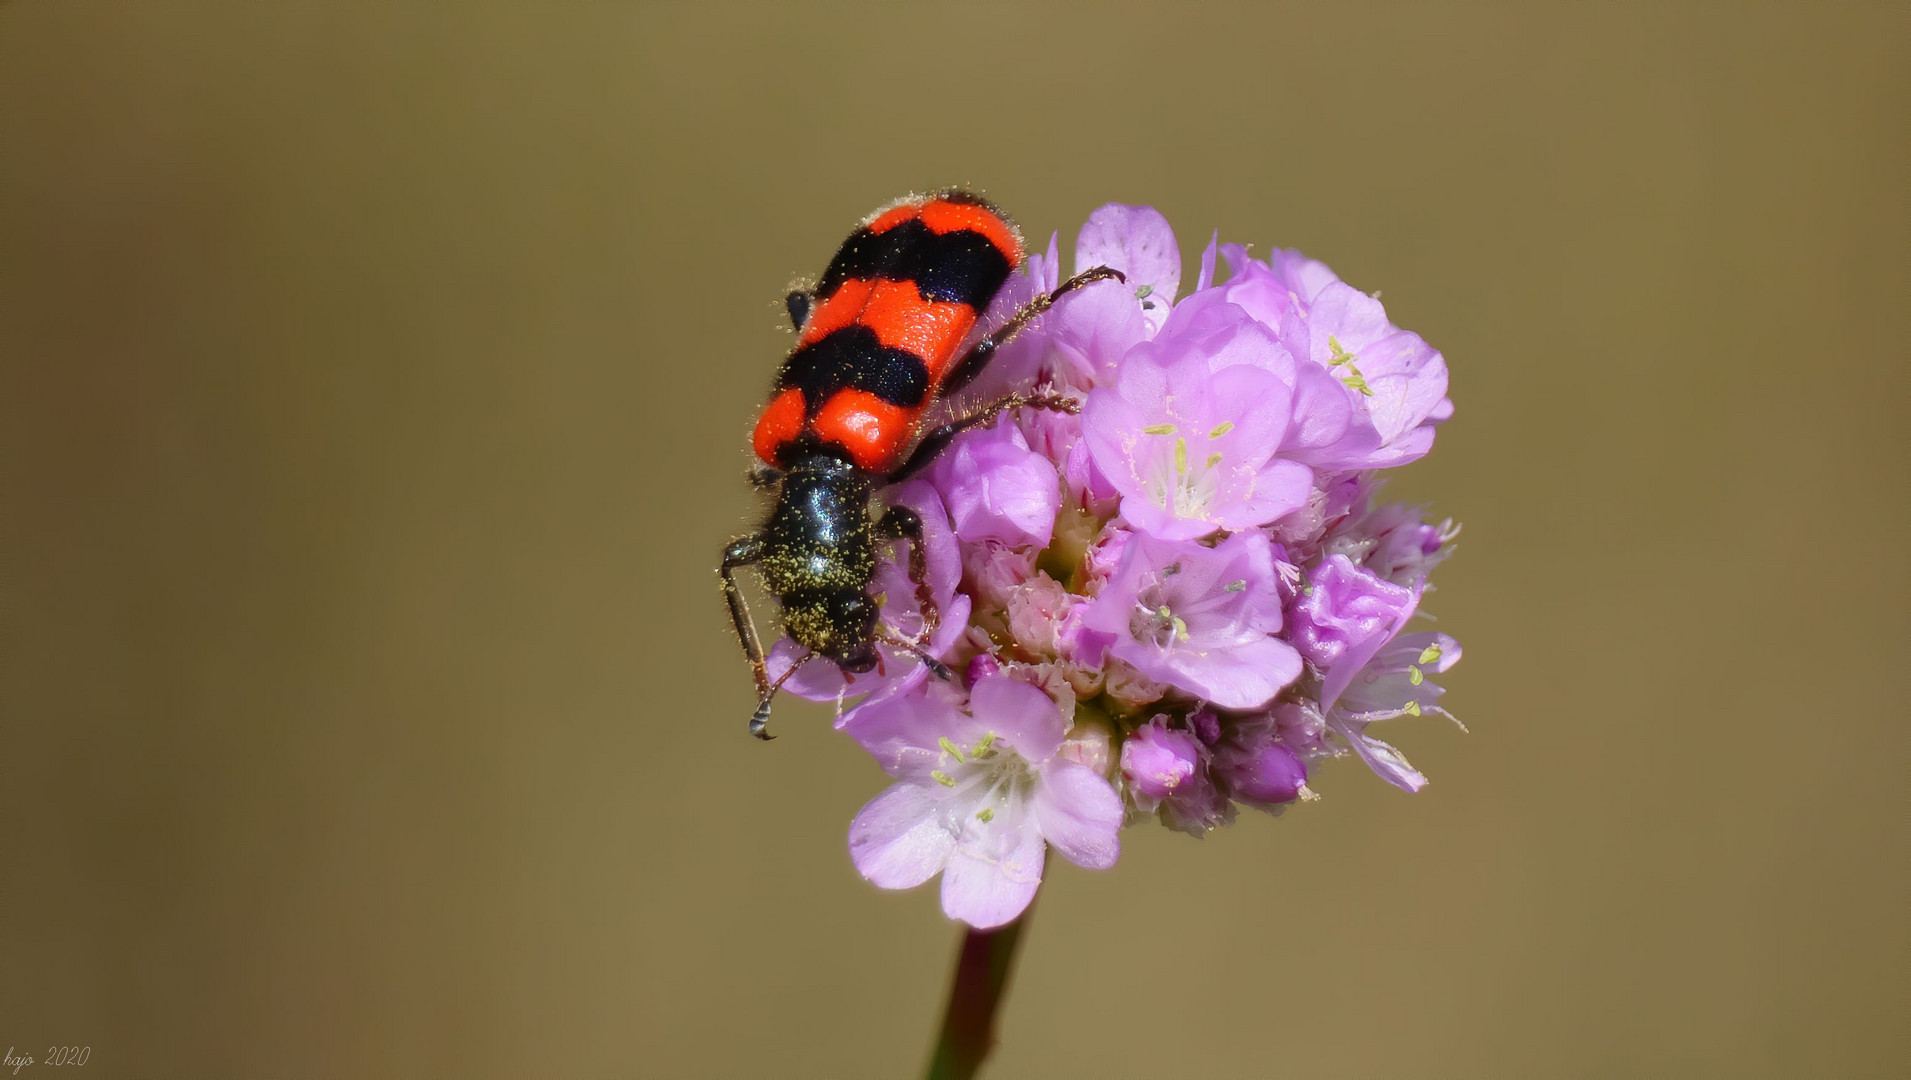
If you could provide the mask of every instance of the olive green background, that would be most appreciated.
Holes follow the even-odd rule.
[[[1393,489],[1467,525],[1427,605],[1467,647],[1449,696],[1471,735],[1431,719],[1390,729],[1433,786],[1411,799],[1346,761],[1316,774],[1323,801],[1198,841],[1134,829],[1113,872],[1053,866],[1008,1005],[993,1076],[1887,1076],[1907,1060],[1906,697],[1907,21],[1903,5],[804,5],[35,3],[0,8],[4,636],[0,1046],[91,1045],[81,1077],[904,1076],[920,1068],[956,938],[931,889],[881,894],[849,866],[844,827],[884,778],[820,707],[786,700],[774,745],[745,737],[751,693],[710,574],[720,547],[758,512],[742,478],[747,430],[787,340],[777,301],[866,211],[906,190],[969,183],[1008,206],[1038,244],[1108,200],[1154,203],[1179,227],[1190,264],[1209,234],[1317,255],[1446,352],[1458,415]]]

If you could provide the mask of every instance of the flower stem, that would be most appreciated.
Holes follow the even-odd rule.
[[[968,929],[960,951],[940,1033],[927,1073],[928,1080],[971,1080],[995,1044],[994,1019],[1005,992],[1022,930],[1032,913],[1032,909],[1007,925],[991,930]]]

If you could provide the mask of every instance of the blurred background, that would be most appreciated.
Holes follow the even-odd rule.
[[[1115,871],[1053,867],[1005,1014],[993,1076],[1887,1076],[1907,1060],[1906,706],[1895,676],[1906,642],[1907,10],[1902,4],[782,5],[75,4],[38,0],[0,9],[3,578],[0,1046],[91,1045],[91,1076],[899,1076],[920,1070],[958,937],[930,889],[881,894],[849,866],[846,822],[885,780],[821,707],[785,699],[774,745],[744,735],[752,694],[710,570],[759,510],[743,480],[746,434],[788,340],[778,301],[868,210],[910,189],[972,184],[1011,209],[1037,246],[1110,199],[1160,206],[1192,261],[1209,234],[1319,256],[1447,353],[1458,415],[1391,489],[1467,526],[1429,606],[1467,648],[1447,698],[1472,730],[1403,721],[1388,734],[1434,782],[1409,798],[1348,761],[1316,774],[1323,801],[1196,841],[1158,828],[1131,830]]]

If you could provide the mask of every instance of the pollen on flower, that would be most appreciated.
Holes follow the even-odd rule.
[[[1376,497],[1386,471],[1424,456],[1451,410],[1444,357],[1322,264],[1278,247],[1258,260],[1243,245],[1211,245],[1192,294],[1179,297],[1181,253],[1165,220],[1148,207],[1098,209],[1077,240],[1077,267],[1108,266],[1125,274],[1132,287],[1093,286],[1067,294],[1003,347],[981,377],[996,395],[1052,393],[1076,403],[1074,411],[1024,409],[956,438],[929,470],[877,499],[917,511],[923,536],[885,549],[879,572],[883,664],[848,683],[824,660],[789,673],[794,692],[839,703],[840,723],[895,779],[851,824],[850,849],[858,870],[880,887],[910,888],[943,873],[944,912],[978,928],[1007,924],[1032,900],[1051,852],[1086,868],[1115,863],[1121,828],[1151,820],[1195,836],[1230,823],[1241,806],[1273,813],[1318,799],[1328,761],[1355,758],[1384,781],[1413,792],[1427,783],[1380,727],[1446,711],[1437,681],[1461,655],[1451,636],[1411,629],[1432,570],[1451,553],[1457,527]],[[1017,303],[1057,287],[1053,257],[1035,254],[981,322],[1001,326]],[[908,641],[956,674],[939,679],[895,640]],[[925,620],[921,597],[933,599],[940,620]],[[803,655],[786,641],[778,647],[785,664]]]

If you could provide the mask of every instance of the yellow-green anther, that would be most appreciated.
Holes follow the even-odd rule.
[[[1422,671],[1418,666],[1410,665],[1408,669],[1408,676],[1410,683],[1415,686],[1421,685],[1424,681],[1424,675]]]
[[[961,749],[947,736],[941,736],[938,741],[941,748],[954,757],[958,763],[964,763],[965,759]]]
[[[1143,284],[1136,289],[1135,293],[1136,299],[1144,299],[1151,295],[1154,288],[1152,284]]]
[[[1186,641],[1190,640],[1190,635],[1186,624],[1179,616],[1171,618],[1175,636],[1181,640]]]
[[[1426,647],[1420,655],[1417,662],[1422,665],[1432,664],[1439,660],[1442,654],[1440,645],[1436,643]]]
[[[938,783],[946,787],[952,788],[956,786],[956,781],[941,770],[933,770],[930,775]]]
[[[1247,586],[1247,582],[1243,579],[1230,582],[1225,587],[1225,591],[1230,592],[1241,592],[1246,590]]]
[[[1177,430],[1175,425],[1170,423],[1156,424],[1147,426],[1142,429],[1144,434],[1155,435],[1165,435],[1174,434]]]
[[[977,812],[976,817],[985,824],[991,822],[994,816],[994,812],[992,808],[985,807]]]
[[[1406,713],[1417,717],[1422,715],[1421,705],[1416,701],[1409,700],[1404,709]]]
[[[1330,335],[1328,341],[1332,355],[1329,359],[1329,367],[1348,366],[1348,373],[1345,379],[1346,385],[1366,396],[1374,396],[1374,392],[1368,386],[1358,368],[1353,363],[1357,355],[1346,353],[1335,336]]]
[[[1217,451],[1209,455],[1205,463],[1205,468],[1212,469],[1223,460],[1223,455]]]
[[[1157,608],[1155,613],[1158,618],[1165,620],[1170,620],[1174,618],[1171,611],[1167,606],[1164,605]]]
[[[1175,452],[1175,465],[1177,473],[1185,474],[1188,470],[1188,461],[1187,444],[1185,438],[1177,438]]]
[[[989,732],[976,744],[971,755],[976,758],[981,758],[993,752],[993,747],[996,737],[995,732]]]
[[[1217,439],[1225,435],[1235,427],[1232,422],[1224,421],[1216,426],[1209,432],[1209,439]]]

